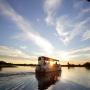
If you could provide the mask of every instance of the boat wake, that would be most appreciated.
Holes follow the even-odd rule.
[[[10,76],[23,75],[31,75],[36,73],[34,72],[13,72],[11,73],[0,73],[0,77],[6,77]]]

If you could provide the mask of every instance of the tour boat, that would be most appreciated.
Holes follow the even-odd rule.
[[[41,57],[38,57],[38,65],[37,65],[35,70],[37,74],[38,73],[44,72],[42,73],[48,72],[57,71],[61,71],[61,65],[59,64],[59,60],[54,59],[47,57],[43,56],[39,56]]]
[[[49,88],[47,87],[51,87],[50,86],[55,84],[59,79],[60,81],[61,72],[48,72],[50,73],[46,73],[42,75],[42,73],[38,74],[37,72],[35,75],[38,82],[38,90],[45,90]]]

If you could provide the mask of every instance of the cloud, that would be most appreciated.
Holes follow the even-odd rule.
[[[69,54],[74,55],[74,54],[78,54],[85,53],[83,54],[87,53],[90,53],[90,47],[86,47],[82,48],[69,51]]]
[[[76,22],[72,20],[66,15],[65,16],[61,16],[57,19],[56,26],[56,31],[59,36],[61,41],[66,45],[76,36],[79,35],[82,30],[84,30],[86,23],[88,23],[90,19],[90,18],[88,18],[82,21],[76,21]]]
[[[69,34],[69,32],[65,31],[66,26],[64,20],[65,19],[67,18],[64,16],[59,18],[58,18],[56,22],[56,31],[59,36],[61,41],[64,42],[64,45],[67,41],[68,43],[68,38],[67,38]]]
[[[20,15],[16,12],[15,11],[8,3],[4,2],[0,2],[0,9],[1,13],[8,17],[18,26],[19,30],[23,31],[21,32],[25,34],[25,38],[29,38],[27,39],[30,40],[39,47],[39,48],[48,53],[51,53],[52,52],[54,48],[52,44],[46,39],[43,37],[38,33],[34,30],[30,22],[25,19]]]
[[[88,8],[81,10],[82,15],[83,14],[88,13],[90,13],[90,8]]]
[[[27,46],[20,46],[20,48],[25,50],[26,48],[27,50]]]
[[[77,49],[72,49],[65,51],[67,50],[59,50],[55,51],[55,52],[52,57],[54,57],[62,61],[66,61],[75,60],[80,60],[81,58],[82,61],[86,59],[89,61],[90,59],[90,47],[85,47]]]
[[[47,24],[50,25],[54,26],[56,32],[60,39],[64,44],[64,45],[68,45],[70,41],[82,32],[85,28],[87,23],[89,23],[90,19],[89,17],[88,17],[83,20],[81,20],[84,15],[89,14],[90,8],[83,8],[83,6],[85,2],[83,1],[75,1],[75,3],[73,5],[74,8],[72,9],[75,10],[77,14],[76,15],[75,17],[72,17],[68,14],[63,15],[58,17],[54,17],[54,13],[55,14],[58,7],[60,7],[58,6],[62,4],[62,0],[45,0],[44,3],[44,10],[46,14],[46,18],[45,19]]]
[[[19,59],[19,57],[26,58],[30,58],[30,55],[29,55],[22,51],[18,49],[6,46],[0,46],[0,55],[2,55],[14,57],[18,57]]]
[[[83,40],[85,40],[90,39],[90,30],[88,30],[83,34],[82,39]]]
[[[84,8],[86,9],[81,9],[76,17],[77,20],[84,17],[86,15],[89,15],[90,12],[90,8]],[[86,16],[88,17],[90,16]]]
[[[61,0],[44,0],[44,10],[46,14],[46,16],[45,20],[47,24],[52,25],[54,24],[53,20],[54,18],[53,17],[55,13],[55,11],[61,3],[63,1]]]
[[[75,11],[77,11],[76,19],[80,19],[81,18],[85,15],[88,14],[88,16],[90,12],[90,8],[88,7],[84,7],[85,4],[87,4],[85,0],[80,0],[82,1],[77,0],[79,1],[75,1],[73,4],[73,7]]]
[[[83,31],[81,30],[84,30],[86,26],[85,26],[88,21],[89,23],[90,18],[84,19],[86,20],[79,21],[83,14],[85,14],[89,12],[90,10],[89,8],[83,9],[82,8],[84,4],[85,3],[81,1],[77,2],[74,2],[76,3],[72,6],[76,9],[80,8],[79,9],[80,12],[77,11],[78,15],[72,19],[71,18],[69,15],[63,15],[56,18],[55,19],[54,15],[56,12],[56,10],[62,2],[62,0],[52,0],[54,1],[50,0],[45,0],[44,3],[44,10],[46,14],[46,16],[45,20],[48,25],[50,25],[54,26],[54,27],[56,31],[59,36],[60,40],[66,45],[68,45],[69,42],[78,35],[81,34],[79,33]]]
[[[82,47],[84,48],[77,49],[73,49],[68,51],[69,60],[74,60],[77,61],[75,60],[81,61],[79,60],[85,61],[85,60],[89,61],[90,59],[90,47]]]

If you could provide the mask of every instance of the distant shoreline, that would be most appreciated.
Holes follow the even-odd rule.
[[[0,67],[11,67],[24,66],[36,66],[38,64],[17,64],[9,63],[2,61],[0,61]],[[61,67],[69,67],[67,68],[72,67],[86,67],[90,68],[90,62],[87,62],[82,65],[78,64],[80,65],[70,64],[69,63],[66,65],[61,65]]]

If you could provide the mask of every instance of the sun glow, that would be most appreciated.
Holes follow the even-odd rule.
[[[69,54],[66,52],[62,52],[61,57],[62,60],[68,61],[69,59]]]
[[[54,62],[50,61],[50,66],[53,66],[54,64]]]

